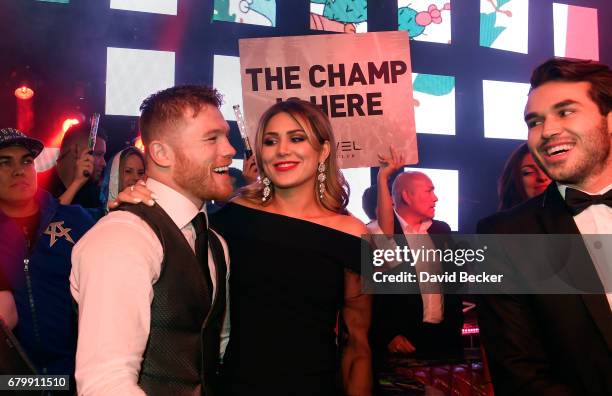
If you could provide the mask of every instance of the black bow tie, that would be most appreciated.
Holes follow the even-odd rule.
[[[612,207],[612,189],[601,195],[591,195],[575,189],[567,188],[565,194],[565,201],[575,217],[577,215],[586,209],[591,205],[602,204]]]

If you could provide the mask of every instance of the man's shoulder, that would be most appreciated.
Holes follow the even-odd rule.
[[[90,238],[98,234],[104,234],[105,238],[110,239],[120,239],[128,236],[133,236],[134,231],[141,229],[146,230],[150,228],[145,221],[135,214],[131,212],[122,210],[115,210],[102,217],[89,231],[86,236]]]
[[[536,219],[538,214],[542,209],[543,205],[544,195],[540,195],[530,199],[512,208],[495,213],[484,218],[479,221],[477,227],[477,233],[526,233],[533,227],[533,223]]]
[[[427,232],[431,234],[446,234],[451,233],[451,229],[449,225],[446,222],[438,220],[432,220],[432,223],[428,229]]]

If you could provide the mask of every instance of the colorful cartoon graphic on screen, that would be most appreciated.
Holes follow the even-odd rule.
[[[450,27],[451,13],[451,4],[447,0],[443,1],[437,0],[398,0],[398,30],[404,30],[408,32],[411,39],[430,42],[447,43],[451,43],[451,31]]]
[[[452,76],[436,75],[417,73],[413,73],[413,91],[416,128],[418,133],[455,135],[455,78]]]
[[[310,28],[314,30],[319,30],[352,33],[356,33],[367,32],[367,0],[311,0],[310,19]]]
[[[529,0],[481,0],[480,17],[480,46],[487,47],[522,53],[528,53],[528,18]]]
[[[252,24],[272,27],[276,26],[276,0],[215,0],[212,20],[231,22]]]

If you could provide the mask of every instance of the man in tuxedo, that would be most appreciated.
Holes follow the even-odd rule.
[[[508,211],[499,213],[480,221],[477,228],[479,233],[508,234],[612,234],[612,152],[611,148],[612,126],[612,73],[608,66],[590,61],[577,61],[558,58],[548,61],[536,68],[531,79],[531,89],[525,111],[525,118],[528,128],[528,146],[535,160],[554,181],[544,193]],[[608,294],[560,295],[483,295],[479,305],[479,321],[481,334],[488,357],[496,395],[612,395],[612,298],[608,262],[607,269],[587,260],[588,266],[581,269],[581,273],[592,273]]]
[[[462,350],[461,331],[463,323],[462,304],[459,296],[429,289],[423,294],[380,294],[374,296],[371,338],[374,352],[377,358],[383,358],[389,354],[412,354],[425,358],[430,358],[460,354]],[[392,187],[392,199],[387,182],[389,176],[401,166],[401,161],[393,151],[391,157],[384,159],[378,178],[378,222],[372,222],[368,227],[372,233],[394,234],[398,244],[407,244],[406,236],[418,237],[418,247],[445,249],[443,234],[450,234],[450,227],[445,222],[434,220],[436,197],[432,181],[422,172],[405,172],[396,177]],[[441,263],[422,263],[422,265],[431,265],[440,267]],[[418,262],[414,268],[418,272],[423,267]],[[374,241],[380,243],[384,240],[377,236]],[[379,248],[394,248],[390,247],[377,246]]]

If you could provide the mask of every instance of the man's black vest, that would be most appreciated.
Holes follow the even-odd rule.
[[[153,286],[154,295],[151,307],[150,332],[140,371],[139,384],[149,396],[161,395],[165,396],[202,395],[210,396],[218,394],[217,389],[220,337],[226,306],[226,266],[222,245],[215,233],[208,229],[209,242],[213,255],[216,271],[216,291],[211,303],[203,271],[209,271],[208,266],[203,268],[181,231],[167,214],[160,206],[148,207],[144,205],[124,205],[119,208],[133,213],[145,221],[156,234],[162,246],[164,254],[159,279]]]

